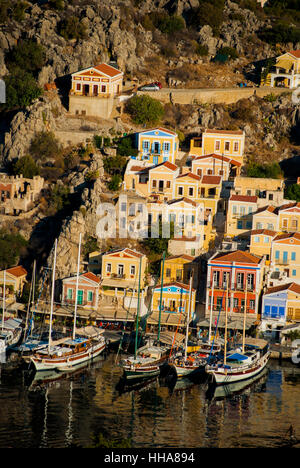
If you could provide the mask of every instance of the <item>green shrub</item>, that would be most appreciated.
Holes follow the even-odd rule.
[[[285,194],[285,198],[292,200],[297,200],[295,201],[300,202],[300,185],[298,184],[293,184],[286,187],[284,194]]]
[[[108,184],[108,189],[112,191],[117,191],[120,187],[122,180],[121,176],[118,174],[114,174]]]
[[[198,30],[201,26],[208,25],[212,28],[214,35],[218,35],[220,27],[224,19],[224,12],[225,0],[216,0],[206,1],[200,0],[199,6],[194,8],[190,9],[188,13],[187,24],[192,27]]]
[[[282,171],[279,164],[277,162],[268,164],[259,164],[254,162],[250,162],[247,167],[246,169],[247,175],[248,177],[267,178],[273,178],[277,179],[282,177],[283,175]]]
[[[42,132],[37,133],[31,142],[29,150],[33,157],[37,161],[45,161],[48,159],[57,157],[61,149],[58,141],[55,137],[53,132],[42,131]]]
[[[235,59],[239,57],[239,55],[235,48],[228,47],[223,47],[218,50],[218,54],[224,55],[227,56],[228,59]]]
[[[19,70],[25,70],[26,72],[30,72],[34,77],[39,72],[45,63],[45,51],[44,47],[33,40],[22,40],[7,53],[5,58],[5,62],[7,67],[11,73],[15,74],[19,73]]]
[[[10,233],[4,229],[0,229],[0,266],[1,270],[7,268],[14,266],[17,262],[20,256],[25,249],[28,243],[19,233]]]
[[[22,174],[24,176],[23,177],[32,179],[34,176],[39,175],[40,171],[38,167],[33,159],[30,155],[25,155],[27,156],[22,157],[16,161],[13,165],[12,171],[14,175],[18,175]]]
[[[86,26],[80,22],[78,18],[74,16],[65,19],[60,22],[58,26],[58,33],[67,40],[74,39],[84,39],[87,37],[87,33]]]
[[[6,86],[6,103],[1,105],[0,103],[0,109],[7,110],[19,109],[24,108],[32,104],[33,101],[42,95],[43,91],[38,85],[31,73],[29,73],[22,69],[14,70],[14,74],[8,75],[4,77],[4,79]]]
[[[132,136],[126,136],[119,140],[117,144],[117,153],[121,156],[135,156],[139,153],[138,152],[137,148],[134,147],[133,138]]]
[[[135,96],[129,100],[126,104],[126,110],[130,115],[132,119],[135,123],[145,125],[158,123],[164,115],[164,108],[162,104],[157,100],[147,95],[142,95],[140,96]]]
[[[161,32],[169,35],[182,30],[185,26],[185,22],[183,18],[180,16],[173,15],[171,16],[166,13],[151,13],[150,16],[155,27],[161,31]]]
[[[258,33],[259,38],[264,41],[270,44],[275,45],[278,43],[286,44],[291,43],[295,43],[300,42],[300,28],[289,25],[278,23],[270,28],[262,30]]]

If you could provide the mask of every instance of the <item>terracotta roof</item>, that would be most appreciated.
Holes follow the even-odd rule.
[[[180,255],[176,255],[167,257],[166,260],[166,261],[179,258],[183,258],[187,260],[193,261],[194,259],[195,258],[186,254],[182,254]]]
[[[204,175],[202,178],[201,183],[205,184],[218,185],[219,185],[222,179],[221,176],[208,175]]]
[[[211,157],[222,161],[223,159],[223,162],[228,162],[238,166],[241,166],[241,163],[227,156],[211,153],[212,154],[208,154],[200,156],[194,158],[193,161],[210,158]]]
[[[278,211],[280,211],[292,208],[300,208],[300,202],[293,202],[295,203],[291,203],[285,204],[283,205],[278,208]]]
[[[257,201],[257,196],[238,195],[237,195],[233,195],[230,197],[230,201],[238,201],[250,203],[256,203]]]
[[[163,165],[170,169],[174,171],[178,169],[178,168],[175,164],[168,162],[170,161],[166,161],[157,165],[153,167],[155,167],[155,168]]]
[[[26,276],[27,274],[27,272],[25,268],[21,266],[15,266],[17,267],[13,267],[6,270],[6,272],[16,277]]]
[[[132,166],[130,169],[130,171],[138,172],[142,171],[146,171],[146,173],[149,169],[149,168],[142,166]]]
[[[296,58],[300,58],[300,51],[299,49],[297,50],[289,51],[288,53],[296,57]]]
[[[296,239],[300,240],[300,233],[298,232],[294,232],[296,233],[286,233],[280,234],[275,237],[274,241],[286,239],[292,238],[296,238]]]
[[[187,172],[189,173],[185,173],[178,176],[177,179],[179,178],[188,177],[195,178],[193,179],[200,180],[201,178],[201,177],[191,172]]]
[[[92,67],[103,73],[111,77],[114,77],[122,73],[121,71],[107,64],[103,63],[99,64],[99,65]]]
[[[100,283],[100,278],[91,272],[86,272],[79,276],[83,276],[97,283]]]
[[[272,213],[276,210],[276,207],[272,206],[263,206],[265,207],[258,208],[256,212],[257,213],[263,212],[264,211],[268,211]],[[276,214],[275,212],[274,214]]]
[[[229,130],[222,130],[210,129],[206,129],[204,133],[211,133],[226,134],[239,135],[243,135],[244,132],[241,130],[235,130],[237,131]]]
[[[300,285],[296,283],[287,283],[282,285],[273,287],[266,290],[265,294],[269,294],[280,291],[287,290],[287,289],[296,293],[300,294]]]
[[[250,263],[259,264],[261,260],[261,257],[251,254],[248,252],[237,250],[237,251],[226,253],[220,253],[209,262],[218,262],[222,261],[231,262],[246,263]]]
[[[135,251],[131,249],[127,248],[122,248],[124,249],[118,249],[110,251],[105,253],[105,255],[114,255],[122,252],[126,254],[132,255],[139,258],[143,256],[143,254]]]
[[[250,233],[250,235],[254,235],[263,234],[268,236],[272,236],[272,237],[276,236],[277,232],[272,230],[264,229],[258,229],[256,230],[252,230]]]

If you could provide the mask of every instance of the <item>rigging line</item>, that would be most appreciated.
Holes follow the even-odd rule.
[[[225,295],[225,291],[224,289],[221,303],[219,310],[218,318],[217,322],[214,336],[210,352],[208,359],[208,364],[210,361],[210,359],[212,352],[215,340],[217,334],[217,330],[219,321],[220,315],[222,308],[224,296]]]

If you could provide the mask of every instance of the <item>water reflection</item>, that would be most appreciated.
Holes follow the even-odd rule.
[[[297,446],[300,433],[299,403],[300,369],[291,365],[279,366],[275,361],[254,381],[220,387],[211,387],[204,378],[194,382],[187,379],[177,379],[171,374],[141,382],[128,383],[122,379],[122,369],[115,365],[115,356],[111,354],[105,358],[101,356],[88,366],[67,374],[54,372],[38,373],[19,367],[16,362],[8,362],[0,366],[0,447],[52,447],[91,446],[94,434],[104,433],[105,437],[115,440],[131,438],[133,447],[262,447]],[[293,441],[287,431],[292,424],[296,435]]]

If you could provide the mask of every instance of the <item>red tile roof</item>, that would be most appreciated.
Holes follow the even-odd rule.
[[[228,262],[249,263],[259,264],[261,260],[261,257],[251,254],[249,252],[237,250],[237,251],[226,253],[220,253],[210,261],[210,263],[223,261]]]
[[[286,239],[295,238],[298,240],[300,240],[300,233],[296,232],[294,233],[286,233],[280,234],[275,237],[274,241]]]
[[[81,276],[85,277],[97,283],[100,283],[100,278],[91,272],[85,272],[87,273],[83,273]]]
[[[238,201],[250,203],[256,203],[257,201],[257,196],[238,195],[237,195],[233,195],[230,197],[230,201]]]
[[[179,199],[174,199],[167,202],[169,204],[179,203],[179,202],[183,201],[187,203],[194,205],[192,206],[197,206],[198,204],[196,202],[185,197],[183,197]]]
[[[299,49],[297,50],[289,51],[288,53],[296,57],[296,58],[300,58],[300,51]]]
[[[27,272],[25,268],[21,266],[15,266],[17,267],[13,267],[6,270],[6,272],[16,277],[20,277],[28,275],[27,274]]]
[[[186,284],[179,282],[176,281],[171,283],[163,284],[164,289],[165,287],[174,286],[179,287],[186,290],[189,290],[189,284]],[[157,287],[156,285],[155,289],[159,289],[161,288],[161,284],[157,284]],[[193,289],[192,287],[192,291],[195,291],[194,287]]]
[[[177,179],[179,178],[188,177],[195,178],[193,179],[200,180],[201,178],[201,177],[191,172],[187,172],[187,173],[182,174],[177,177]]]
[[[194,259],[195,258],[186,254],[179,254],[181,255],[176,255],[170,256],[166,258],[166,261],[172,259],[182,258],[188,260],[193,261]]]
[[[204,175],[202,178],[201,183],[206,184],[214,185],[218,185],[220,184],[222,179],[221,176],[208,175]]]
[[[258,230],[254,230],[250,231],[250,235],[254,235],[263,234],[268,236],[272,236],[272,237],[276,236],[277,232],[272,230],[264,229],[256,229]]]
[[[269,288],[266,290],[265,294],[269,294],[285,290],[289,290],[294,292],[300,294],[300,285],[296,283],[286,283],[282,285]]]
[[[103,73],[111,77],[114,77],[122,73],[121,71],[107,64],[103,63],[99,64],[99,65],[92,67]]]

